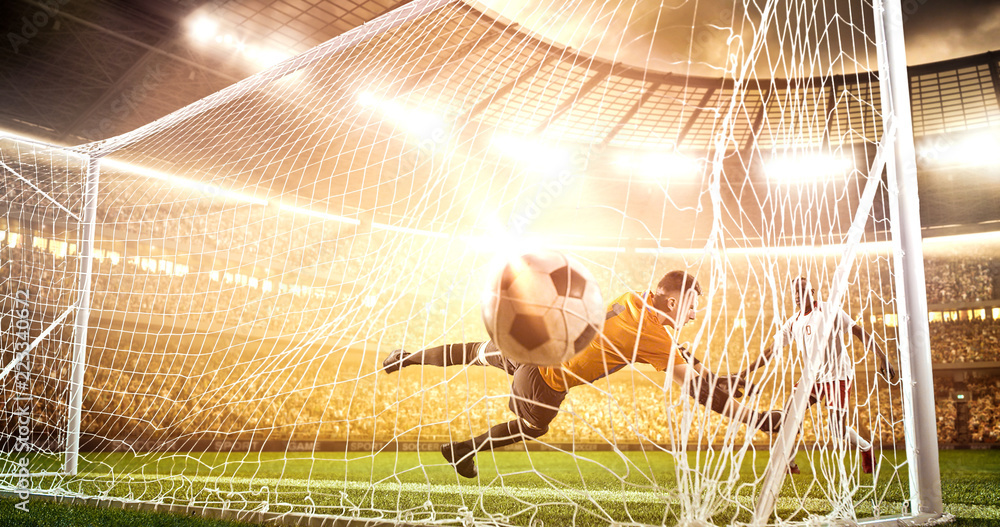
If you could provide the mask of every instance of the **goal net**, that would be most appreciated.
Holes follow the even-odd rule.
[[[82,292],[89,286],[81,281],[85,264],[80,254],[84,210],[86,158],[82,155],[42,145],[0,138],[0,182],[3,198],[0,204],[0,256],[2,260],[0,310],[2,329],[0,333],[0,384],[3,394],[0,470],[5,482],[12,482],[18,490],[27,491],[30,478],[64,472],[69,464],[74,464],[80,412],[71,410],[71,399],[80,395],[80,390],[72,388],[73,375],[83,373],[82,362],[73,354],[81,352],[86,330],[84,306],[88,300]]]
[[[800,4],[742,0],[727,4],[560,4],[547,8],[418,0],[128,134],[63,151],[3,140],[4,365],[3,489],[18,489],[17,463],[30,464],[32,493],[152,504],[263,519],[317,515],[418,524],[544,525],[793,523],[912,517],[935,486],[915,474],[917,440],[934,430],[933,396],[921,406],[907,389],[912,361],[930,361],[906,324],[922,317],[903,299],[923,295],[922,266],[903,269],[904,224],[897,201],[898,143],[910,135],[904,119],[886,109],[890,100],[882,2]],[[477,455],[478,477],[461,478],[439,453],[442,444],[467,439],[514,418],[508,407],[511,378],[501,369],[473,365],[408,367],[388,375],[381,364],[391,351],[487,340],[478,303],[497,257],[538,248],[561,250],[582,262],[598,280],[606,301],[628,291],[650,291],[667,271],[681,268],[696,276],[704,289],[695,321],[673,334],[690,356],[721,377],[745,370],[781,337],[785,322],[797,318],[792,280],[805,276],[830,313],[842,309],[868,339],[838,332],[834,315],[820,317],[815,331],[846,344],[843,391],[808,405],[813,386],[823,387],[823,361],[790,344],[748,375],[751,386],[738,401],[754,411],[785,410],[781,433],[768,434],[714,413],[689,396],[691,383],[638,363],[569,391],[546,435]],[[28,341],[53,328],[20,363],[15,356],[23,287],[31,289]],[[32,399],[30,455],[13,449],[19,393]],[[87,183],[97,186],[91,224],[82,205]],[[73,432],[74,371],[79,377],[79,437]],[[882,350],[904,382],[880,374]],[[936,460],[936,443],[923,443],[922,455]],[[28,390],[18,392],[22,372],[32,375]],[[785,477],[793,460],[802,472]]]

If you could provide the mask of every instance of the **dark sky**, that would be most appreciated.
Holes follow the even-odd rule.
[[[718,76],[725,74],[726,56],[739,56],[761,75],[782,77],[819,74],[831,69],[836,72],[875,69],[873,19],[870,0],[778,0],[771,16],[765,44],[754,50],[754,28],[760,27],[767,0],[581,0],[543,3],[537,0],[470,0],[473,5],[532,30],[544,38],[613,60],[663,71],[684,71],[697,75]],[[909,64],[920,64],[1000,49],[1000,0],[902,0]],[[830,25],[820,21],[837,20]]]
[[[904,26],[907,42],[908,61],[912,64],[925,63],[1000,49],[1000,0],[926,0],[922,3],[918,0],[903,1],[905,21]]]

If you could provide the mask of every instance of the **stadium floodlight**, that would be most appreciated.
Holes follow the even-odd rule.
[[[841,180],[851,172],[853,166],[849,160],[831,155],[807,153],[788,153],[780,155],[775,155],[766,164],[764,170],[768,180],[778,183],[799,184],[820,181]]]
[[[534,172],[546,175],[556,175],[570,168],[572,159],[571,150],[562,146],[553,144],[548,141],[507,133],[497,133],[492,136],[491,145],[504,155],[517,161]]]
[[[379,102],[379,98],[374,94],[368,91],[360,91],[357,96],[358,103],[366,107],[374,108]]]
[[[699,175],[704,169],[704,161],[676,151],[669,152],[636,152],[621,154],[617,159],[615,163],[619,168],[632,172],[656,182],[667,182],[678,179],[685,180]]]
[[[419,139],[433,138],[435,133],[445,129],[445,122],[440,116],[433,112],[424,109],[411,107],[396,100],[381,98],[368,91],[360,91],[357,95],[358,103],[377,112],[385,119],[395,124],[408,133]]]
[[[248,54],[248,58],[250,58],[263,67],[269,67],[280,63],[290,58],[293,55],[273,49],[264,49],[254,48],[253,57]]]
[[[219,27],[217,22],[203,15],[202,15],[195,18],[190,25],[190,32],[193,38],[199,41],[206,42],[214,39],[217,35]]]
[[[361,224],[360,220],[343,216],[330,214],[312,209],[290,205],[283,203],[279,203],[279,209],[293,213],[319,218],[325,220],[333,221],[355,225],[359,225]]]
[[[190,35],[195,40],[202,43],[214,42],[224,48],[231,50],[260,67],[264,68],[272,66],[290,58],[289,54],[271,47],[252,43],[231,32],[223,32],[218,21],[206,15],[202,14],[192,18],[188,25]]]
[[[577,245],[573,244],[553,244],[551,247],[558,250],[574,252],[587,252],[610,253],[626,253],[626,247],[616,246]]]
[[[552,243],[544,234],[536,232],[527,232],[503,221],[500,214],[496,212],[484,214],[485,218],[475,230],[476,234],[463,234],[458,237],[465,245],[468,250],[482,255],[492,261],[506,261],[518,255],[549,247]]]
[[[996,132],[982,132],[962,137],[952,144],[946,141],[940,141],[924,149],[921,153],[922,157],[940,165],[986,166],[998,164],[997,152],[1000,151],[1000,139]]]
[[[378,222],[374,222],[370,225],[375,229],[377,229],[394,232],[440,239],[447,239],[451,237],[446,233],[438,232],[427,230],[382,223]]]
[[[192,189],[209,196],[216,196],[252,204],[267,206],[269,200],[256,197],[247,193],[225,188],[212,184],[198,181],[134,164],[117,160],[112,158],[102,159],[102,165],[107,168],[118,170],[130,175],[136,175],[164,181],[174,186]]]

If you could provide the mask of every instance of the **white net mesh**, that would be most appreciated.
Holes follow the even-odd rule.
[[[86,163],[84,157],[57,149],[0,139],[0,165],[3,196],[2,206],[2,268],[1,283],[2,351],[3,422],[0,438],[4,451],[20,453],[13,457],[3,456],[0,474],[24,475],[25,467],[15,464],[29,454],[51,470],[60,468],[67,444],[69,387],[73,349],[73,338],[81,265],[78,227],[83,215],[83,186]],[[47,471],[32,469],[32,474]]]
[[[437,450],[442,443],[465,440],[514,417],[507,408],[511,379],[500,369],[479,366],[409,367],[390,375],[379,370],[389,351],[485,340],[478,300],[495,257],[531,246],[571,252],[593,272],[607,298],[653,289],[667,270],[687,269],[705,288],[698,319],[675,335],[709,371],[728,376],[752,364],[794,314],[791,279],[808,275],[819,298],[844,309],[896,364],[896,297],[888,201],[879,157],[882,128],[870,3],[815,5],[737,2],[720,12],[685,2],[669,27],[652,27],[623,5],[590,12],[572,3],[552,12],[491,12],[459,3],[418,1],[135,132],[83,148],[101,159],[78,473],[30,479],[35,491],[250,511],[332,515],[422,523],[473,521],[500,525],[749,522],[761,493],[773,437],[705,409],[665,373],[637,364],[570,391],[547,435],[478,456],[479,478],[461,479]],[[841,427],[830,425],[828,398],[808,410],[796,443],[801,474],[777,483],[774,523],[903,513],[909,496],[900,387],[875,374],[882,361],[847,333],[851,378],[841,421],[872,445],[878,472],[865,475],[859,447],[845,444]],[[5,167],[4,321],[13,313],[17,290],[33,280],[33,334],[76,297],[79,200],[86,164],[9,141],[2,144]],[[32,441],[62,440],[66,413],[69,325],[48,337],[64,344],[36,351]],[[793,345],[754,372],[743,405],[761,411],[785,407],[805,365]],[[589,31],[574,51],[551,43],[537,28],[562,24],[577,15]],[[636,42],[655,45],[680,33],[687,44],[638,66],[616,61],[615,52],[637,64]],[[75,218],[44,204],[20,180],[65,191]],[[31,456],[32,472],[59,472],[62,459]],[[617,27],[628,27],[620,43],[597,41]],[[503,17],[535,21],[522,27],[503,24]],[[5,424],[3,441],[16,441],[16,429]],[[65,447],[39,446],[32,453],[62,452]]]

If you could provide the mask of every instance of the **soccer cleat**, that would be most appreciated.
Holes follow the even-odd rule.
[[[873,449],[870,449],[866,451],[861,451],[860,456],[861,454],[862,469],[864,474],[873,474],[877,464],[874,458]]]
[[[779,410],[773,410],[768,412],[761,412],[757,414],[756,426],[757,430],[772,434],[777,433],[780,429],[782,424],[783,412]]]
[[[455,469],[458,474],[466,478],[474,478],[479,474],[475,462],[475,451],[465,442],[447,443],[441,446],[441,452],[443,456]]]
[[[402,349],[395,349],[383,360],[382,367],[383,371],[388,374],[399,370],[402,366],[402,362],[409,354]]]
[[[801,472],[797,464],[794,459],[789,462],[789,463],[787,467],[787,473],[790,474],[800,474]]]

